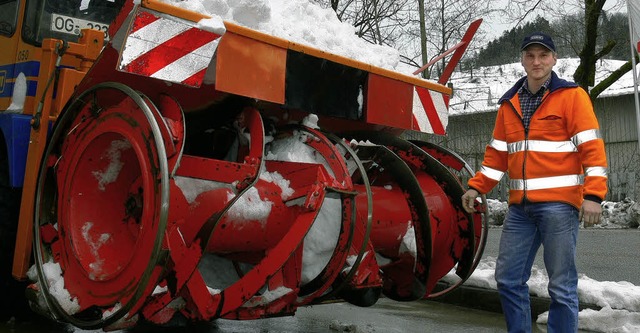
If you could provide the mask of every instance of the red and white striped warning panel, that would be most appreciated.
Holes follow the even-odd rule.
[[[446,135],[446,128],[448,121],[449,96],[439,92],[416,86],[415,89],[413,107],[413,121],[412,128],[421,132],[442,135]]]
[[[181,21],[147,11],[137,11],[127,34],[121,54],[118,69],[122,71],[196,87],[201,86],[206,70],[211,62],[220,39],[221,35],[213,32],[200,29],[186,21]]]

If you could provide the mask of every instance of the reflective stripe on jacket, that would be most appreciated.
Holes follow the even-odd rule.
[[[521,79],[501,98],[492,139],[487,146],[481,169],[467,184],[481,193],[488,193],[500,180],[506,172],[509,176],[509,204],[520,203],[526,198],[529,202],[546,202],[550,201],[565,202],[580,208],[584,197],[599,202],[603,200],[607,191],[607,164],[603,141],[600,134],[598,122],[588,94],[574,83],[560,79],[552,71],[552,79],[539,107],[533,114],[528,131],[524,127],[517,91],[527,77]]]

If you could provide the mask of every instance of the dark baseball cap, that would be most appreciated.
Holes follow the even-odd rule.
[[[556,52],[555,45],[551,37],[545,33],[539,32],[534,32],[524,38],[521,47],[521,52],[530,45],[535,44],[539,44],[545,47],[554,52]]]

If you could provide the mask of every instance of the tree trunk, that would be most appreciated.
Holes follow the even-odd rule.
[[[420,41],[421,49],[422,63],[423,65],[428,63],[427,49],[426,40],[426,26],[425,11],[424,0],[418,0],[419,21],[420,31]],[[421,73],[423,78],[429,78],[427,69]]]
[[[591,99],[593,100],[605,90],[614,83],[625,74],[632,69],[632,62],[628,61],[618,69],[612,73],[605,79],[592,88],[590,92]],[[640,57],[636,56],[636,62],[640,61]]]
[[[440,35],[441,33],[441,39],[440,54],[443,54],[446,50],[448,36],[447,35],[447,30],[446,19],[445,15],[446,5],[445,0],[441,0],[440,15],[441,23],[440,21],[441,30]],[[439,78],[446,67],[445,57],[440,61],[441,65],[439,68],[437,66],[437,74]]]
[[[598,30],[598,21],[606,0],[585,0],[585,30],[583,47],[579,54],[580,63],[575,72],[573,77],[576,83],[583,87],[586,91],[590,91],[589,87],[593,87],[595,80],[596,62],[598,58],[596,55],[596,41]]]

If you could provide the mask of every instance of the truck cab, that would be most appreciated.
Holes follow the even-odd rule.
[[[93,29],[103,32],[105,37],[110,23],[123,5],[123,1],[95,0],[60,0],[2,0],[0,4],[0,46],[3,51],[0,55],[0,130],[2,143],[10,162],[9,171],[11,187],[22,187],[29,131],[29,125],[42,100],[43,93],[49,89],[53,94],[50,114],[53,120],[66,102],[76,84],[83,76],[86,71],[78,57],[61,54],[60,63],[55,66],[53,77],[42,67],[43,55],[43,40],[50,38],[60,41],[58,53],[62,52],[69,43],[78,43],[82,29]]]

